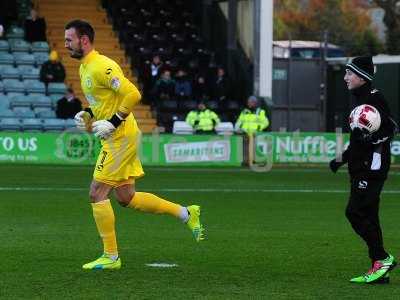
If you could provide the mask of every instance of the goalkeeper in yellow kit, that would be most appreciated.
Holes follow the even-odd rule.
[[[93,28],[88,22],[81,20],[74,20],[65,25],[65,46],[70,52],[70,56],[80,60],[81,64],[79,71],[82,89],[89,103],[89,107],[75,115],[75,123],[79,129],[93,132],[95,136],[101,139],[102,147],[94,170],[92,182],[90,188],[90,198],[94,217],[98,231],[103,242],[104,252],[100,258],[83,265],[83,269],[119,269],[121,265],[121,260],[118,253],[115,229],[115,218],[109,198],[110,191],[114,188],[119,204],[125,207],[156,214],[168,214],[180,219],[188,225],[196,241],[204,240],[203,228],[200,222],[200,207],[195,205],[184,207],[161,198],[153,194],[141,192],[135,192],[135,179],[144,175],[140,161],[137,155],[137,145],[140,132],[132,112],[133,108],[141,99],[141,95],[137,89],[125,76],[117,63],[95,51],[93,45],[95,32]]]

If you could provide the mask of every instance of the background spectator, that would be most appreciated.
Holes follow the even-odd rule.
[[[200,75],[196,77],[196,78],[193,85],[193,99],[197,101],[197,102],[201,102],[209,100],[210,96],[210,89],[203,75]]]
[[[17,19],[17,1],[13,0],[1,0],[0,3],[0,22],[3,26],[3,36],[4,36],[11,23]]]
[[[36,10],[35,9],[31,9],[30,13],[30,17],[25,20],[25,24],[24,28],[25,32],[25,39],[30,42],[41,41],[45,41],[47,40],[46,35],[46,23],[44,18],[38,16],[38,14]]]
[[[153,93],[156,99],[155,98],[156,101],[163,100],[168,100],[174,97],[175,93],[175,82],[171,77],[171,72],[168,70],[164,70],[161,75],[160,79],[158,79],[154,87],[154,91]]]
[[[213,83],[213,100],[222,101],[226,100],[228,98],[230,86],[229,85],[228,79],[225,73],[225,71],[222,67],[218,67],[220,68],[217,68],[217,72],[216,77]]]
[[[74,117],[78,112],[82,110],[82,105],[80,100],[76,97],[72,88],[68,88],[66,93],[65,96],[58,100],[56,110],[56,115],[58,118],[65,119],[74,118]]]
[[[59,60],[59,58],[58,54],[55,50],[51,50],[49,57],[49,60],[43,63],[40,70],[40,80],[46,84],[46,90],[47,88],[48,83],[53,82],[64,82],[66,74],[65,73],[65,69],[63,65]]]
[[[175,79],[176,80],[175,85],[175,95],[178,100],[185,100],[189,99],[192,95],[192,86],[190,81],[188,80],[186,72],[184,70],[180,69],[176,74]]]
[[[146,64],[144,70],[144,91],[146,96],[150,94],[149,93],[158,79],[160,78],[161,69],[163,65],[163,63],[159,55],[155,55],[152,59],[151,63],[150,64]]]

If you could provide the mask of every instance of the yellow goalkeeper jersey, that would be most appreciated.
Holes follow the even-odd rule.
[[[111,59],[105,56],[100,54],[97,51],[93,50],[81,60],[81,64],[79,70],[81,85],[83,91],[96,120],[109,119],[117,112],[124,97],[129,93],[134,92],[135,96],[138,100],[136,102],[141,98],[140,92],[138,90],[124,75],[119,65]],[[137,128],[136,122],[132,113],[126,118],[126,122],[134,122],[134,127]]]

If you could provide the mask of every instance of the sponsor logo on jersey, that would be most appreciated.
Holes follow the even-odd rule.
[[[365,189],[367,188],[368,182],[363,180],[361,181],[359,181],[359,183],[358,188],[361,189]]]
[[[118,77],[113,77],[111,80],[111,88],[115,90],[117,90],[120,86],[120,81]]]
[[[87,88],[90,89],[92,86],[92,81],[90,77],[86,77],[85,82]]]
[[[106,71],[106,75],[110,75],[112,71],[112,68],[108,68]]]

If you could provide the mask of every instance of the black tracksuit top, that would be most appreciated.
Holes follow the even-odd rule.
[[[356,100],[356,106],[367,104],[373,106],[379,111],[381,118],[381,126],[372,136],[372,142],[364,142],[356,139],[355,135],[351,131],[350,138],[350,142],[349,147],[343,152],[343,163],[347,162],[350,176],[353,179],[368,179],[385,180],[390,167],[391,161],[390,144],[396,130],[397,126],[392,117],[387,103],[382,94],[368,83],[351,91]]]

